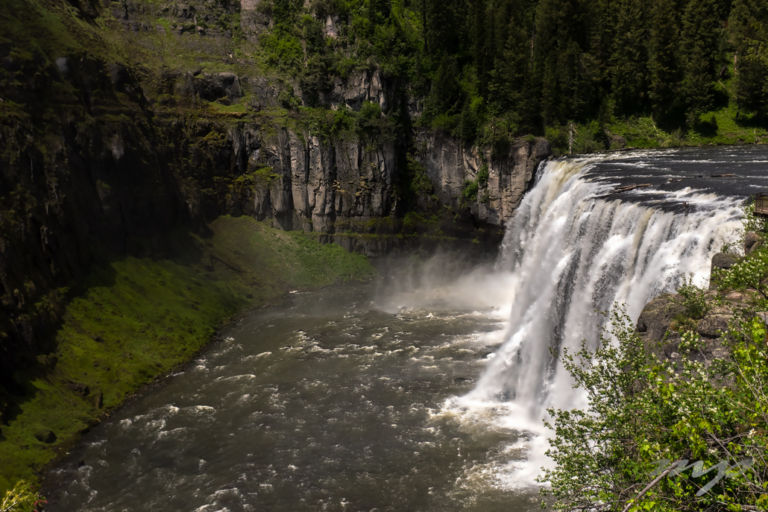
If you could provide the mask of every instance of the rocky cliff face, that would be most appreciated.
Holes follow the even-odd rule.
[[[552,153],[549,143],[543,138],[522,139],[513,144],[501,155],[495,155],[491,148],[466,147],[457,140],[438,133],[421,132],[417,140],[418,155],[434,188],[435,193],[441,203],[455,209],[468,208],[476,220],[495,226],[503,226],[510,218],[519,204],[523,195],[531,185],[538,164]]]
[[[224,213],[253,216],[261,220],[269,220],[281,228],[333,234],[337,229],[395,215],[397,207],[397,196],[394,184],[398,171],[395,146],[390,141],[373,144],[356,137],[325,140],[316,135],[284,128],[274,131],[255,124],[243,123],[229,126],[220,124],[212,125],[208,135],[219,132],[219,153],[207,172],[184,177],[183,193],[191,218],[207,218]],[[206,155],[198,155],[202,161]]]
[[[667,360],[678,361],[684,356],[707,363],[724,358],[729,351],[728,331],[752,320],[751,314],[760,303],[761,297],[757,290],[749,288],[737,290],[719,289],[722,283],[718,283],[718,271],[727,270],[743,258],[731,253],[716,253],[712,259],[709,290],[701,290],[685,285],[676,293],[664,294],[650,301],[644,308],[637,322],[637,330],[648,352]],[[755,232],[746,232],[743,250],[747,256],[764,245],[763,237]],[[698,335],[701,341],[695,351],[691,352],[689,347],[683,347],[683,334],[690,331]],[[768,313],[759,313],[760,317],[768,324]]]
[[[357,70],[321,91],[327,108],[313,118],[290,105],[304,95],[299,85],[251,73],[194,69],[182,63],[176,68],[142,66],[81,46],[64,47],[54,40],[50,47],[18,53],[11,44],[0,43],[0,313],[0,409],[4,389],[17,392],[14,374],[54,348],[51,340],[68,290],[80,286],[92,265],[119,255],[157,251],[172,230],[196,228],[222,214],[249,215],[284,228],[310,231],[370,253],[384,252],[392,246],[383,235],[421,233],[417,220],[441,213],[452,234],[473,237],[476,226],[503,226],[532,180],[537,163],[549,154],[544,140],[521,141],[494,159],[488,151],[465,147],[446,135],[418,133],[415,151],[404,136],[387,128],[387,111],[404,101],[374,69]],[[120,49],[145,44],[159,33],[152,16],[164,15],[162,45],[217,53],[225,61],[231,58],[225,43],[232,36],[223,20],[239,15],[249,37],[257,38],[266,20],[256,1],[243,2],[247,12],[236,2],[216,2],[209,10],[202,2],[159,4],[126,0],[107,4],[123,34]],[[360,110],[365,104],[378,106],[370,117],[350,121],[337,113]],[[99,14],[99,7],[85,1],[78,14],[86,22]],[[468,183],[477,185],[475,194],[465,194]],[[334,32],[334,20],[325,25],[329,34]],[[465,222],[455,229],[455,218]]]

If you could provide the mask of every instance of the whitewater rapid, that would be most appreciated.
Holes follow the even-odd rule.
[[[703,188],[681,187],[669,191],[645,184],[632,190],[618,189],[615,182],[599,178],[594,168],[612,158],[603,156],[545,162],[536,183],[524,199],[507,227],[496,272],[507,285],[508,324],[501,343],[470,393],[447,401],[443,412],[525,433],[523,442],[512,448],[518,453],[496,476],[504,486],[530,486],[548,461],[544,454],[549,434],[543,426],[547,408],[585,407],[584,394],[575,388],[559,357],[565,347],[573,354],[584,343],[591,349],[597,348],[613,308],[622,307],[634,323],[649,300],[664,292],[672,291],[688,279],[698,286],[708,286],[710,259],[726,244],[735,244],[740,231],[743,197],[722,197]],[[642,162],[635,162],[635,171],[644,167]]]
[[[563,349],[574,350],[583,341],[595,348],[608,310],[621,303],[634,321],[649,298],[675,288],[687,278],[706,286],[711,256],[739,236],[741,204],[747,194],[768,190],[768,160],[765,147],[741,147],[629,153],[545,162],[508,226],[499,259],[484,266],[458,253],[437,254],[426,261],[415,257],[392,258],[377,281],[291,294],[282,305],[249,312],[222,330],[219,337],[189,365],[116,411],[86,434],[71,453],[47,472],[44,487],[50,512],[134,510],[325,512],[419,510],[424,512],[510,510],[529,512],[541,510],[535,478],[545,464],[548,434],[543,423],[547,408],[584,405],[582,394],[574,389],[559,360]]]

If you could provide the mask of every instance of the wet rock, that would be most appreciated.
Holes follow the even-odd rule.
[[[712,260],[711,265],[712,270],[716,269],[729,269],[739,260],[739,256],[734,254],[726,253],[718,253],[713,256]]]
[[[649,302],[643,310],[637,322],[637,331],[641,333],[646,340],[650,342],[658,342],[662,340],[667,332],[675,317],[683,314],[685,310],[677,295],[673,294],[664,294]]]

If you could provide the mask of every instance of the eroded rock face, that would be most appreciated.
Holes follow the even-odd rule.
[[[681,302],[680,297],[676,294],[663,294],[650,301],[644,308],[637,322],[637,331],[642,334],[644,339],[650,343],[661,342],[664,338],[670,326],[675,318],[683,313],[685,309]]]
[[[330,142],[309,134],[299,134],[284,128],[275,134],[265,136],[250,129],[250,142],[241,146],[246,153],[242,161],[248,162],[245,173],[251,172],[255,177],[251,186],[240,188],[240,195],[229,208],[262,219],[271,219],[282,228],[327,233],[335,233],[339,224],[346,227],[364,223],[372,219],[394,215],[397,199],[393,186],[397,168],[394,144],[385,142],[373,147],[358,138],[352,138]],[[234,140],[248,138],[249,129],[245,127],[245,133],[239,130],[232,135]]]
[[[467,148],[459,141],[439,133],[421,132],[417,141],[418,155],[434,188],[435,193],[442,203],[457,208],[468,207],[475,218],[492,225],[503,226],[513,214],[531,184],[538,164],[551,154],[551,147],[545,139],[520,140],[513,144],[505,155],[494,158],[491,149]],[[471,183],[478,183],[476,196],[466,199],[464,191]]]
[[[743,311],[754,310],[753,306],[758,303],[759,295],[756,290],[723,291],[710,289],[693,298],[677,294],[664,294],[650,301],[643,310],[637,322],[636,330],[643,341],[647,351],[663,359],[676,360],[686,357],[701,361],[707,364],[714,360],[727,356],[728,352],[727,336],[730,329],[738,326],[739,322],[752,320],[743,316]],[[735,255],[719,253],[712,258],[712,270],[729,268],[740,259]],[[681,350],[680,344],[686,331],[692,331],[700,337],[699,345],[694,351]],[[716,273],[711,274],[712,281]]]

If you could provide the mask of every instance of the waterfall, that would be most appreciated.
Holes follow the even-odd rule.
[[[583,394],[572,388],[572,381],[558,358],[564,347],[574,353],[584,341],[594,349],[607,322],[606,312],[622,304],[632,321],[636,321],[645,304],[660,293],[672,291],[689,277],[700,287],[708,284],[711,257],[727,242],[734,243],[740,227],[742,198],[729,198],[689,188],[670,192],[645,188],[616,194],[617,185],[588,175],[595,164],[611,157],[594,157],[545,162],[540,170],[537,183],[525,197],[507,229],[497,270],[509,274],[510,313],[503,342],[489,362],[472,392],[452,403],[465,411],[483,409],[508,428],[527,433],[528,446],[524,447],[528,473],[511,477],[520,480],[535,476],[545,459],[546,435],[542,426],[546,409],[585,406]]]

